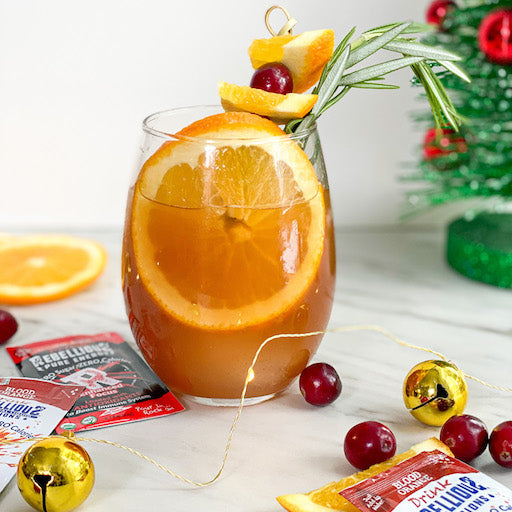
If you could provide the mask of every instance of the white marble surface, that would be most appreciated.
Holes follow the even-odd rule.
[[[268,512],[281,510],[274,497],[289,492],[304,492],[353,472],[343,455],[342,445],[345,434],[355,423],[366,420],[382,421],[394,431],[401,452],[413,444],[438,433],[440,429],[426,426],[412,418],[402,404],[401,389],[404,377],[414,365],[430,356],[398,345],[374,332],[355,332],[327,335],[315,359],[329,362],[337,368],[343,382],[343,393],[336,403],[324,408],[314,408],[304,403],[296,384],[276,399],[243,410],[224,473],[219,481],[208,488],[191,488],[125,451],[91,443],[85,445],[96,465],[97,477],[93,492],[80,509],[89,512],[159,510],[187,511],[191,510]],[[331,327],[358,324],[380,325],[409,342],[441,351],[468,373],[497,384],[512,387],[512,292],[473,282],[451,271],[443,261],[443,234],[438,231],[353,231],[337,233],[338,279]],[[136,449],[189,478],[201,481],[210,479],[218,470],[235,410],[187,404],[187,410],[174,416],[92,431],[83,435],[119,442]],[[104,242],[111,256],[107,271],[92,288],[64,301],[45,305],[11,309],[21,326],[10,346],[65,335],[115,330],[133,342],[124,311],[120,286],[120,233],[114,232],[80,233]],[[490,429],[503,420],[512,420],[512,395],[494,391],[469,381],[469,401],[466,411],[481,418]],[[29,511],[12,481],[0,496],[0,511],[14,512]],[[498,467],[486,451],[474,465],[512,488],[512,471]],[[0,350],[0,375],[16,375],[16,370],[5,352]]]

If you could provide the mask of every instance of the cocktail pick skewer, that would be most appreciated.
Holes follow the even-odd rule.
[[[268,30],[272,36],[292,35],[292,31],[293,27],[297,24],[297,20],[291,17],[287,10],[283,7],[278,5],[274,5],[267,10],[265,16],[265,24]],[[279,9],[286,15],[287,21],[281,28],[277,33],[273,29],[270,24],[270,13],[275,10]]]

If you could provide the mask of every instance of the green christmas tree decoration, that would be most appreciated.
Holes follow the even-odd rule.
[[[443,129],[435,128],[431,114],[415,114],[416,123],[426,126],[421,159],[416,170],[404,178],[415,186],[408,193],[409,213],[417,213],[435,206],[463,199],[478,198],[484,199],[480,213],[471,212],[451,223],[448,228],[447,259],[453,268],[470,278],[502,287],[512,288],[512,163],[512,0],[434,0],[427,9],[427,19],[435,28],[421,42],[433,46],[440,46],[461,56],[461,64],[471,81],[465,80],[463,76],[434,68],[436,75],[450,95],[454,105],[464,121],[458,132],[445,121]]]

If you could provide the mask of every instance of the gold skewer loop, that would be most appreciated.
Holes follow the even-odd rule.
[[[283,7],[278,5],[274,5],[267,10],[265,16],[265,24],[268,30],[272,36],[292,35],[292,30],[298,21],[291,17],[287,10]],[[280,30],[276,33],[272,27],[271,27],[269,18],[272,11],[276,10],[274,9],[279,9],[286,15],[287,21]]]

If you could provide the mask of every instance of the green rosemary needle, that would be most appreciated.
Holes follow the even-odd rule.
[[[453,52],[416,42],[417,35],[432,29],[429,25],[408,22],[390,24],[369,30],[351,42],[355,28],[350,31],[337,46],[325,67],[313,93],[318,95],[318,100],[310,113],[302,119],[293,119],[286,124],[285,131],[291,133],[310,127],[327,110],[339,101],[353,88],[384,89],[395,89],[399,86],[383,83],[385,75],[406,67],[410,67],[419,83],[424,87],[426,96],[430,103],[437,127],[448,125],[457,131],[462,120],[430,64],[437,64],[466,81],[471,81],[466,73],[456,64],[461,58]],[[381,49],[399,53],[401,57],[357,69],[351,69]]]

